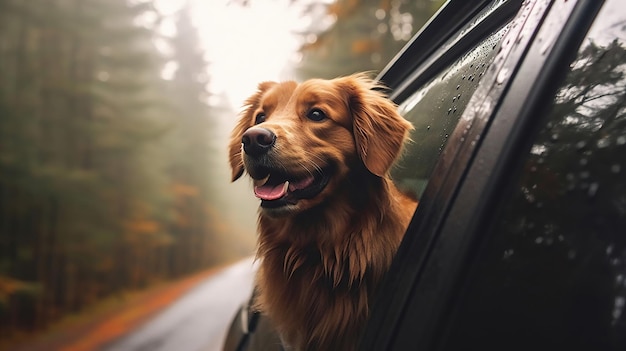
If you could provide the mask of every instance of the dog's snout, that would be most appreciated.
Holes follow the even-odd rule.
[[[245,153],[252,156],[258,156],[267,152],[274,144],[276,139],[276,135],[271,131],[267,129],[258,127],[253,127],[244,132],[242,138],[243,148]]]

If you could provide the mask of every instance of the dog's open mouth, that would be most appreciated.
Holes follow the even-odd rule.
[[[298,200],[312,198],[321,192],[328,183],[329,179],[328,172],[323,171],[299,177],[296,177],[278,173],[272,173],[264,179],[255,181],[254,192],[256,197],[262,200],[260,206],[268,208],[275,208],[290,204],[295,204]]]

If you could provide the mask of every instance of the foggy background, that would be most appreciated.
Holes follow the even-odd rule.
[[[315,78],[331,78],[360,71],[379,72],[398,51],[442,4],[443,0],[179,0],[0,0],[0,349],[11,349],[14,344],[68,325],[68,318],[78,318],[82,323],[137,294],[232,263],[254,254],[256,205],[248,180],[231,183],[226,151],[230,130],[245,97],[253,93],[259,81]]]

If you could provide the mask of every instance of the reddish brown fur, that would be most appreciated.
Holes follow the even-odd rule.
[[[261,111],[268,117],[262,125],[277,135],[275,148],[282,166],[296,173],[304,173],[331,163],[337,166],[330,181],[323,191],[313,198],[299,200],[297,204],[278,214],[260,209],[258,225],[259,237],[257,256],[260,260],[260,269],[256,278],[258,293],[257,307],[271,318],[287,344],[297,350],[354,350],[368,314],[368,304],[378,284],[387,270],[413,213],[418,203],[398,191],[388,176],[388,170],[400,153],[411,125],[397,114],[395,105],[374,89],[377,85],[363,74],[330,80],[310,80],[301,84],[293,82],[278,83],[268,82],[260,84],[257,92],[246,101],[246,107],[233,131],[230,146],[230,162],[234,181],[245,171],[245,157],[241,147],[242,133],[254,125],[255,115]],[[329,119],[321,123],[307,120],[305,114],[313,107],[322,109]]]

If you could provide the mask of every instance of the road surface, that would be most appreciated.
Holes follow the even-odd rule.
[[[252,288],[253,275],[255,270],[252,257],[233,265],[214,275],[194,288],[141,327],[104,348],[105,351],[206,351],[221,350],[224,335],[234,314],[241,304],[249,298]]]

